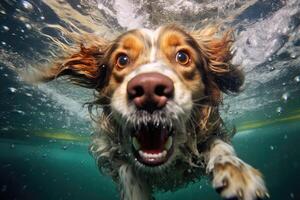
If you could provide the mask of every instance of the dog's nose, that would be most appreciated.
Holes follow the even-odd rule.
[[[129,99],[133,101],[137,108],[149,111],[151,111],[162,108],[166,105],[168,99],[172,98],[174,93],[174,88],[173,81],[168,77],[164,75],[159,73],[152,72],[150,73],[146,73],[140,74],[133,78],[129,81],[127,87],[127,91]]]

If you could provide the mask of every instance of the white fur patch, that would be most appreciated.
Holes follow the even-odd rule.
[[[155,62],[157,58],[156,59],[157,52],[158,48],[157,50],[157,46],[156,44],[160,31],[161,28],[159,28],[155,30],[145,29],[141,29],[141,32],[146,35],[145,36],[149,38],[151,42],[150,53],[150,61],[149,61],[150,63]]]
[[[134,171],[134,170],[130,165],[124,164],[119,169],[119,174],[120,182],[119,180],[120,198],[122,200],[150,200],[151,198],[151,194],[149,188],[146,184],[145,182],[141,181]]]
[[[236,155],[232,146],[220,140],[216,140],[212,145],[214,145],[214,147],[210,150],[209,154],[209,158],[207,164],[207,168],[206,166],[207,173],[209,173],[213,171],[215,163],[223,162],[223,163],[232,161],[233,162],[235,161],[233,160],[227,160],[224,155],[236,156]]]
[[[236,197],[240,199],[247,200],[256,200],[259,196],[259,198],[263,198],[268,196],[267,190],[264,182],[258,171],[249,165],[244,162],[236,156],[233,148],[228,144],[220,140],[217,140],[212,144],[212,148],[210,149],[208,157],[207,172],[213,172],[213,179],[212,184],[215,189],[222,188],[220,195],[224,198],[231,198]]]
[[[177,110],[173,111],[179,115],[184,113],[184,115],[189,116],[192,108],[192,96],[191,91],[186,88],[186,87],[181,81],[175,72],[171,68],[166,66],[163,62],[155,62],[153,63],[146,64],[139,67],[126,76],[124,80],[120,86],[116,89],[112,97],[112,105],[113,111],[118,113],[120,115],[125,118],[135,111],[135,106],[130,102],[128,102],[127,93],[127,85],[130,80],[136,76],[143,73],[154,72],[160,73],[169,77],[173,81],[174,85],[174,99],[169,101],[173,101],[177,105],[175,109]],[[181,108],[178,111],[176,108]]]

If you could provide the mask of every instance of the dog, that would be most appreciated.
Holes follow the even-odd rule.
[[[110,41],[97,37],[89,38],[85,43],[81,42],[80,49],[65,48],[64,57],[59,59],[50,67],[44,69],[35,74],[34,81],[45,82],[64,76],[73,83],[97,91],[96,100],[89,104],[89,110],[100,109],[99,115],[93,117],[99,126],[99,131],[92,136],[90,151],[96,160],[101,172],[110,175],[117,184],[120,192],[120,200],[142,200],[153,199],[153,190],[174,190],[200,178],[205,175],[211,176],[212,185],[224,199],[235,199],[250,200],[261,199],[269,196],[261,173],[238,158],[230,142],[231,135],[226,130],[219,113],[219,106],[222,102],[222,93],[234,94],[239,93],[244,81],[243,71],[231,63],[233,36],[231,31],[221,33],[217,27],[209,26],[200,30],[186,31],[177,25],[165,25],[154,30],[146,29],[131,30]]]

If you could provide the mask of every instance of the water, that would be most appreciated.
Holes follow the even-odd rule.
[[[80,105],[94,98],[92,92],[59,81],[37,86],[28,85],[21,81],[15,72],[23,69],[41,66],[54,57],[58,49],[57,40],[66,44],[71,42],[63,30],[79,32],[91,32],[109,39],[128,29],[143,27],[150,28],[175,21],[191,29],[200,27],[213,21],[224,24],[235,29],[236,35],[234,63],[241,65],[245,71],[246,79],[244,91],[237,97],[225,96],[222,114],[227,124],[235,124],[238,132],[232,142],[239,156],[250,164],[261,170],[265,177],[272,199],[300,199],[299,184],[299,163],[300,98],[300,2],[296,0],[258,0],[242,1],[220,0],[156,1],[116,0],[112,1],[100,0],[78,0],[74,1],[60,0],[38,0],[34,1],[4,0],[0,4],[0,122],[0,199],[118,199],[116,188],[109,177],[100,175],[93,159],[87,152],[89,135],[93,132],[87,110]],[[156,193],[157,199],[220,199],[210,186],[209,180],[205,179],[174,192]]]

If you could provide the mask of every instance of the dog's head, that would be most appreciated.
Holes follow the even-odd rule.
[[[141,29],[129,31],[121,35],[114,42],[98,41],[88,47],[81,46],[81,50],[42,74],[42,80],[49,80],[62,75],[68,75],[73,82],[82,86],[96,89],[99,93],[99,99],[95,102],[103,106],[103,116],[100,121],[104,132],[109,135],[120,148],[137,165],[148,168],[166,165],[186,151],[197,153],[197,145],[211,134],[217,134],[221,122],[218,111],[218,106],[221,101],[221,92],[238,92],[240,87],[243,83],[243,75],[239,70],[230,64],[231,56],[230,50],[232,41],[232,37],[229,32],[217,38],[215,28],[210,27],[203,30],[189,33],[176,26],[164,26],[155,30]]]

